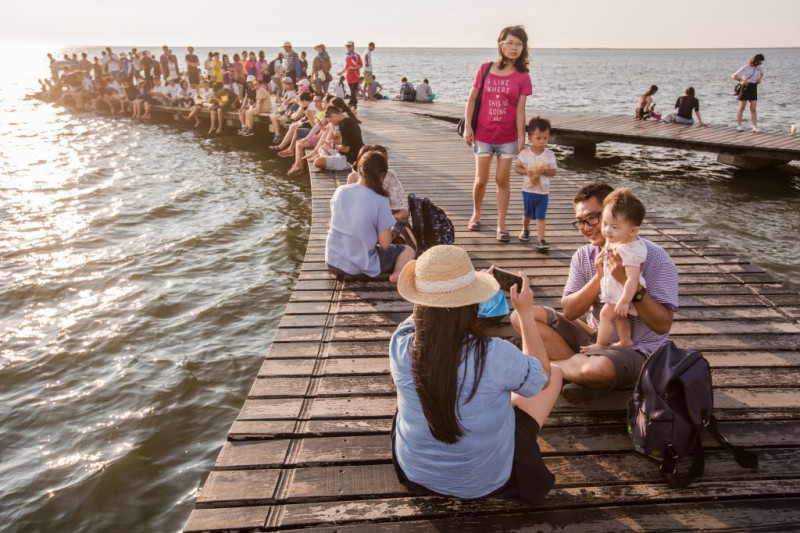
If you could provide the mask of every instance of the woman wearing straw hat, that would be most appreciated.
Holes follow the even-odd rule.
[[[488,337],[478,314],[478,304],[493,297],[500,287],[489,272],[475,272],[466,251],[456,246],[435,246],[405,266],[399,277],[398,290],[402,297],[415,304],[412,316],[400,324],[390,343],[390,363],[392,376],[397,389],[397,411],[392,430],[392,456],[398,480],[412,490],[464,498],[476,498],[488,496],[521,499],[534,504],[541,502],[554,483],[554,478],[543,463],[536,437],[559,396],[561,385],[560,368],[550,366],[548,355],[532,317],[533,295],[525,277],[520,292],[515,285],[511,290],[511,301],[520,316],[530,317],[521,329],[523,351],[503,339]]]

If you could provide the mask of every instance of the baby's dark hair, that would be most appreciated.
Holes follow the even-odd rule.
[[[629,189],[624,188],[613,191],[607,196],[603,202],[603,208],[610,207],[612,215],[616,217],[622,216],[629,222],[636,226],[640,226],[644,219],[646,212],[644,205]]]
[[[549,119],[542,117],[537,115],[529,121],[527,129],[528,133],[532,133],[533,131],[538,130],[544,132],[549,132],[551,128],[551,124]]]

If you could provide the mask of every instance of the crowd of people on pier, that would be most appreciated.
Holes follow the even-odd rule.
[[[247,50],[231,58],[212,51],[203,61],[188,47],[183,72],[173,52],[165,46],[159,59],[133,49],[128,56],[106,49],[102,58],[51,60],[54,81],[43,82],[43,92],[55,101],[87,108],[89,100],[117,115],[130,108],[133,118],[147,119],[153,104],[175,106],[177,118],[200,124],[199,111],[211,111],[210,133],[222,132],[225,111],[239,111],[242,137],[253,135],[255,117],[266,114],[276,134],[271,147],[282,157],[295,158],[288,174],[302,173],[305,162],[320,170],[352,171],[330,198],[331,217],[325,245],[325,262],[332,275],[368,279],[385,276],[413,306],[413,314],[397,327],[389,346],[391,376],[397,388],[397,409],[391,429],[392,460],[398,479],[414,491],[465,498],[506,497],[540,504],[555,482],[542,458],[536,437],[561,394],[562,384],[604,389],[633,387],[648,356],[667,340],[678,305],[678,271],[667,251],[638,234],[647,210],[629,189],[616,190],[604,183],[587,184],[573,197],[574,227],[588,242],[573,253],[559,310],[538,304],[526,276],[519,272],[517,282],[501,290],[493,267],[477,273],[465,249],[450,245],[435,246],[420,254],[401,236],[410,216],[404,188],[390,164],[390,149],[363,141],[358,112],[358,94],[366,101],[380,96],[374,69],[374,42],[360,55],[349,40],[342,70],[335,72],[325,46],[317,45],[311,61],[287,42],[274,60]],[[490,230],[498,243],[512,240],[507,224],[512,174],[522,182],[520,242],[528,242],[536,230],[535,249],[547,252],[546,221],[551,181],[558,178],[558,161],[548,146],[551,125],[545,116],[526,119],[526,98],[532,94],[527,33],[522,26],[508,26],[497,36],[497,57],[479,66],[474,76],[464,112],[463,142],[474,150],[475,174],[468,231],[483,232],[482,210],[494,162],[497,222]],[[739,118],[750,101],[754,132],[756,88],[763,76],[760,53],[733,77],[742,84]],[[676,101],[676,122],[703,121],[693,87]],[[402,78],[399,99],[429,102],[435,97],[426,79],[415,87]],[[489,318],[506,317],[520,341],[516,344],[496,336]],[[637,101],[636,116],[642,120],[654,116],[655,84]]]
[[[313,46],[316,54],[310,61],[305,51],[296,52],[288,40],[274,59],[268,59],[263,51],[244,51],[232,55],[211,51],[202,61],[192,46],[187,48],[182,67],[174,51],[166,44],[158,57],[147,50],[131,49],[129,53],[117,53],[109,46],[90,61],[86,53],[66,55],[59,61],[49,53],[51,77],[40,81],[42,98],[60,105],[71,106],[79,110],[93,110],[144,121],[150,120],[153,105],[172,108],[174,120],[188,121],[198,128],[202,126],[201,117],[209,116],[209,135],[223,134],[226,113],[237,112],[241,127],[237,134],[247,137],[255,134],[255,121],[261,116],[270,123],[275,133],[272,146],[283,157],[295,157],[288,175],[300,174],[307,160],[320,169],[339,170],[353,165],[361,143],[355,134],[358,102],[384,99],[383,88],[375,75],[374,58],[375,44],[370,42],[362,54],[357,54],[352,40],[345,43],[344,67],[335,72],[331,57],[323,43]],[[431,102],[435,97],[426,78],[415,88],[404,76],[395,98],[407,101],[408,86],[414,101]]]

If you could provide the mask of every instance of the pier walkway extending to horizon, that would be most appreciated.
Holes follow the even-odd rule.
[[[642,228],[642,235],[667,249],[680,272],[680,304],[671,333],[677,345],[701,350],[712,365],[716,411],[724,435],[758,453],[759,470],[742,469],[708,437],[705,474],[684,490],[669,489],[654,463],[635,453],[626,431],[625,412],[630,391],[596,392],[574,387],[568,398],[560,398],[538,441],[557,483],[541,507],[533,508],[496,499],[471,501],[414,494],[398,483],[391,464],[389,430],[395,407],[395,390],[389,374],[388,346],[391,333],[412,310],[388,281],[340,281],[326,272],[324,246],[329,217],[329,199],[342,175],[311,173],[313,218],[305,260],[273,343],[185,526],[186,531],[258,530],[281,531],[304,528],[314,531],[362,532],[381,531],[505,531],[526,528],[545,530],[564,527],[583,530],[793,530],[800,522],[800,295],[777,281],[759,267],[657,214],[655,205]],[[474,167],[472,152],[456,137],[451,124],[409,112],[421,106],[378,103],[361,105],[365,141],[387,145],[391,163],[407,191],[428,197],[446,210],[456,227],[456,244],[466,248],[478,269],[494,264],[529,275],[537,303],[558,307],[571,256],[586,241],[573,227],[572,197],[584,179],[563,170],[553,182],[548,219],[549,253],[538,253],[531,244],[495,241],[494,185],[489,187],[481,232],[467,232]],[[520,228],[519,180],[513,180],[509,228]]]
[[[743,168],[755,169],[800,159],[800,135],[791,135],[787,126],[786,131],[765,130],[757,134],[748,129],[740,132],[730,125],[686,126],[652,119],[641,121],[632,116],[613,115],[597,113],[580,114],[538,110],[534,113],[547,117],[552,122],[551,143],[574,147],[579,153],[594,155],[597,143],[614,142],[709,152],[718,154],[717,160],[722,163]],[[411,112],[441,118],[456,123],[464,113],[464,105],[439,103],[429,104],[404,104],[399,102],[394,105],[404,105]]]

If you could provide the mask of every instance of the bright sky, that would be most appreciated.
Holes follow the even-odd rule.
[[[308,47],[321,42],[332,48],[352,39],[359,48],[371,40],[384,47],[493,47],[501,27],[520,23],[527,28],[533,47],[552,48],[749,48],[800,47],[800,0],[673,0],[655,3],[638,0],[531,0],[499,5],[487,0],[394,0],[352,1],[320,0],[279,2],[275,0],[242,3],[201,0],[186,3],[157,0],[111,3],[106,0],[82,0],[76,3],[62,0],[16,1],[3,3],[4,26],[0,43],[58,45],[156,46],[166,43],[171,45],[275,47],[290,39],[297,47]]]

